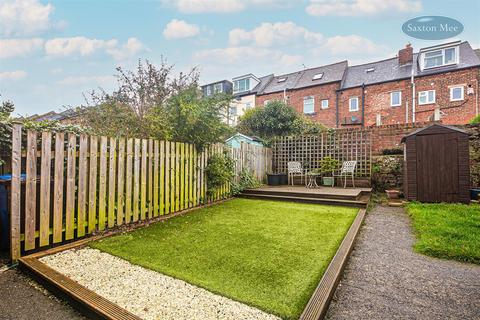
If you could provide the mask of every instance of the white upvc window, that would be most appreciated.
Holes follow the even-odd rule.
[[[455,87],[450,87],[450,101],[460,101],[464,100],[464,86],[453,86]]]
[[[401,91],[392,91],[390,94],[391,105],[392,107],[401,106],[402,102],[401,101]]]
[[[449,48],[440,49],[423,53],[423,69],[425,69],[454,64],[458,64],[458,47],[453,47]]]
[[[306,114],[310,114],[314,113],[314,97],[312,96],[307,96],[309,97],[304,97],[303,104],[303,112]]]
[[[245,105],[245,111],[246,111],[252,108],[252,103],[251,102],[247,102]]]
[[[329,101],[328,99],[324,99],[322,100],[321,101],[321,109],[328,109],[329,107]]]
[[[358,97],[353,97],[349,98],[349,111],[351,112],[358,111],[359,109],[359,101]]]
[[[264,104],[265,107],[271,100],[265,100],[263,104]]]
[[[208,96],[212,94],[212,90],[210,89],[212,89],[211,85],[208,85],[206,88],[206,95]]]
[[[250,90],[250,80],[249,78],[246,78],[242,79],[236,80],[234,81],[234,85],[233,92],[235,93],[244,92]]]
[[[215,83],[213,89],[214,93],[219,93],[223,92],[223,84],[221,83],[217,83],[216,85]]]
[[[429,90],[425,91],[420,91],[418,94],[418,103],[419,105],[430,104],[435,103],[435,90]]]
[[[233,116],[237,116],[237,107],[233,106],[231,107],[230,108],[230,115]]]

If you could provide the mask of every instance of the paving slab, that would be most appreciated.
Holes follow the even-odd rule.
[[[343,275],[330,306],[326,319],[430,319],[480,319],[480,266],[476,265],[434,258],[415,253],[412,248],[414,241],[410,220],[403,208],[378,206],[367,215]]]

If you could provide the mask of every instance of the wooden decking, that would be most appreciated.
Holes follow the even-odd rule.
[[[265,186],[255,189],[246,189],[240,196],[242,197],[256,199],[258,199],[292,201],[310,203],[324,204],[341,205],[360,207],[366,207],[371,192],[371,188],[352,188],[330,187],[307,188],[303,186],[288,186]]]

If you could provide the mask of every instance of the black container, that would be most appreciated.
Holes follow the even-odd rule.
[[[470,189],[470,196],[471,200],[480,200],[480,188],[476,188],[474,189]]]
[[[272,186],[286,184],[284,185],[288,184],[288,180],[287,175],[282,173],[277,173],[279,174],[267,174],[267,184]]]

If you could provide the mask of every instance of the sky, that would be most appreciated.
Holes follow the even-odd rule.
[[[464,31],[454,39],[442,40],[466,40],[475,48],[480,47],[480,1],[400,0],[150,0],[133,1],[121,0],[0,0],[0,100],[11,100],[16,106],[16,115],[30,115],[63,110],[67,107],[85,104],[84,94],[100,88],[110,92],[116,88],[115,67],[133,69],[140,59],[147,59],[157,65],[164,59],[175,67],[175,72],[185,72],[196,66],[200,70],[201,84],[251,73],[258,76],[286,73],[349,59],[349,66],[392,57],[409,42],[415,49],[440,43],[411,38],[401,31],[402,24],[409,19],[425,15],[441,15],[456,19],[464,25]]]

